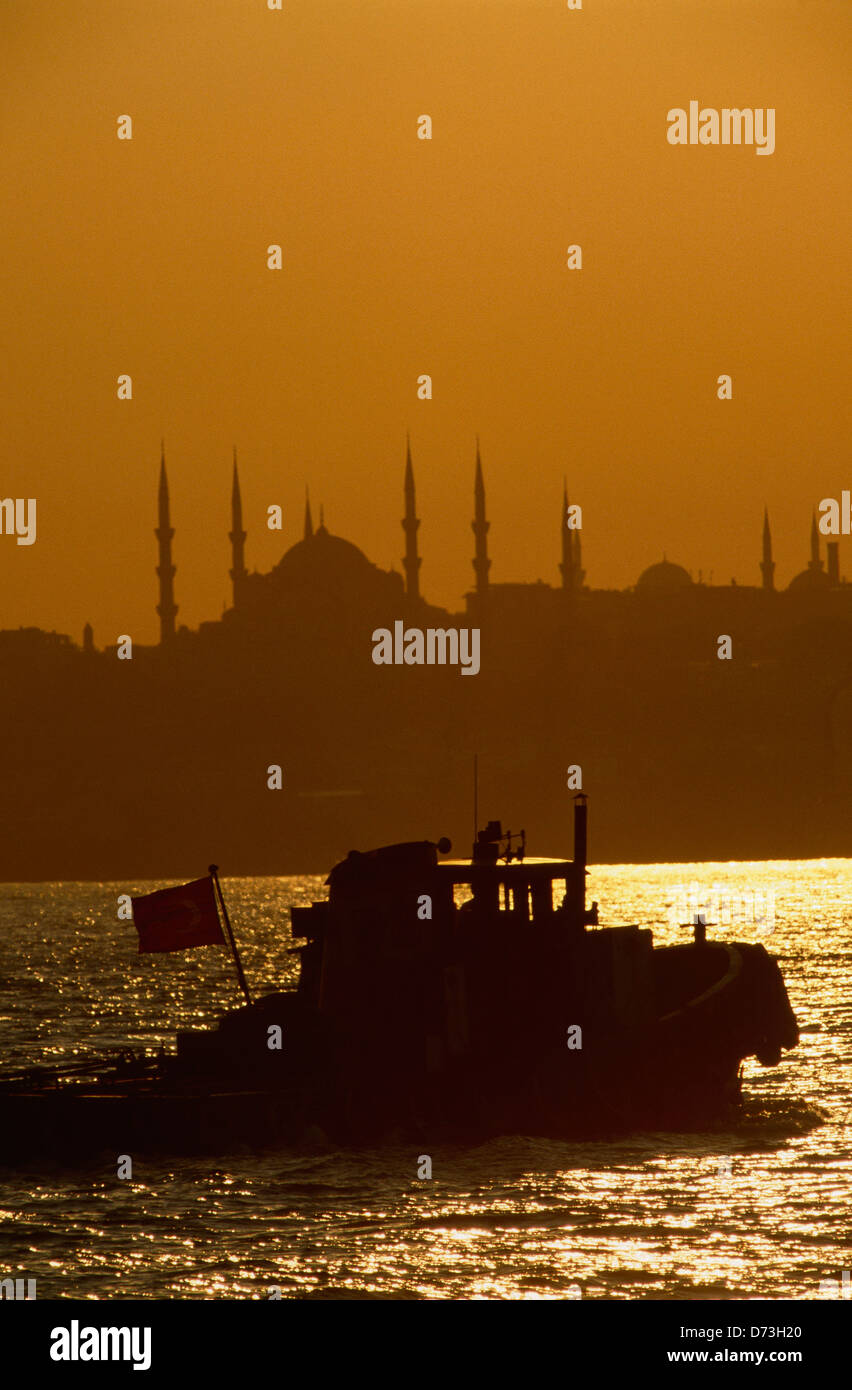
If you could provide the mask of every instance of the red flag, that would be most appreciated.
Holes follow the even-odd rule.
[[[206,877],[178,887],[160,890],[146,895],[132,898],[134,922],[139,934],[139,952],[164,952],[211,944],[225,944],[217,909],[212,878]]]

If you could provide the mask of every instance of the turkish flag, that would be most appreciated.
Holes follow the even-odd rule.
[[[160,890],[146,895],[132,898],[134,923],[139,934],[139,952],[164,952],[211,944],[225,944],[217,909],[212,878],[205,877],[179,887]]]

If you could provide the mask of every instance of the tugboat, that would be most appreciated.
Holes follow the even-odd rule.
[[[351,854],[330,872],[328,899],[290,912],[301,966],[297,989],[271,993],[223,1016],[216,1029],[178,1032],[176,1055],[104,1067],[95,1078],[33,1071],[0,1081],[0,1161],[51,1152],[61,1132],[62,1152],[226,1151],[236,1144],[284,1144],[319,1130],[335,1144],[376,1142],[388,1136],[472,1141],[511,1132],[567,1139],[605,1137],[639,1128],[695,1129],[728,1115],[740,1099],[742,1063],[748,1056],[772,1067],[800,1036],[778,965],[761,944],[710,942],[700,921],[689,944],[655,948],[651,931],[637,926],[598,929],[597,903],[586,906],[587,801],[581,793],[574,801],[574,860],[528,858],[524,839],[491,822],[477,833],[470,860],[449,860],[449,840],[403,843]]]

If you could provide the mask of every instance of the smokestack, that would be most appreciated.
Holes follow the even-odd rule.
[[[574,799],[574,864],[583,866],[584,871],[587,863],[587,795],[579,792]]]
[[[840,581],[839,572],[839,541],[830,541],[827,545],[828,569],[828,578],[830,583],[834,586],[839,585]]]

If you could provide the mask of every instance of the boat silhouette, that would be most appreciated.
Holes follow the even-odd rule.
[[[328,875],[328,899],[290,910],[300,969],[297,988],[272,992],[223,1016],[216,1028],[177,1032],[175,1055],[119,1059],[84,1068],[32,1069],[0,1079],[0,1160],[47,1154],[226,1151],[238,1144],[262,1146],[293,1142],[319,1132],[337,1145],[375,1142],[387,1136],[472,1141],[512,1133],[571,1138],[597,1138],[641,1128],[693,1129],[729,1115],[741,1100],[742,1063],[750,1057],[772,1067],[800,1036],[777,961],[759,944],[708,940],[699,920],[690,943],[657,947],[650,930],[637,926],[599,928],[597,903],[586,906],[587,800],[579,793],[574,806],[574,859],[527,858],[525,840],[492,821],[477,834],[470,859],[449,859],[449,840],[407,842],[347,855]]]

